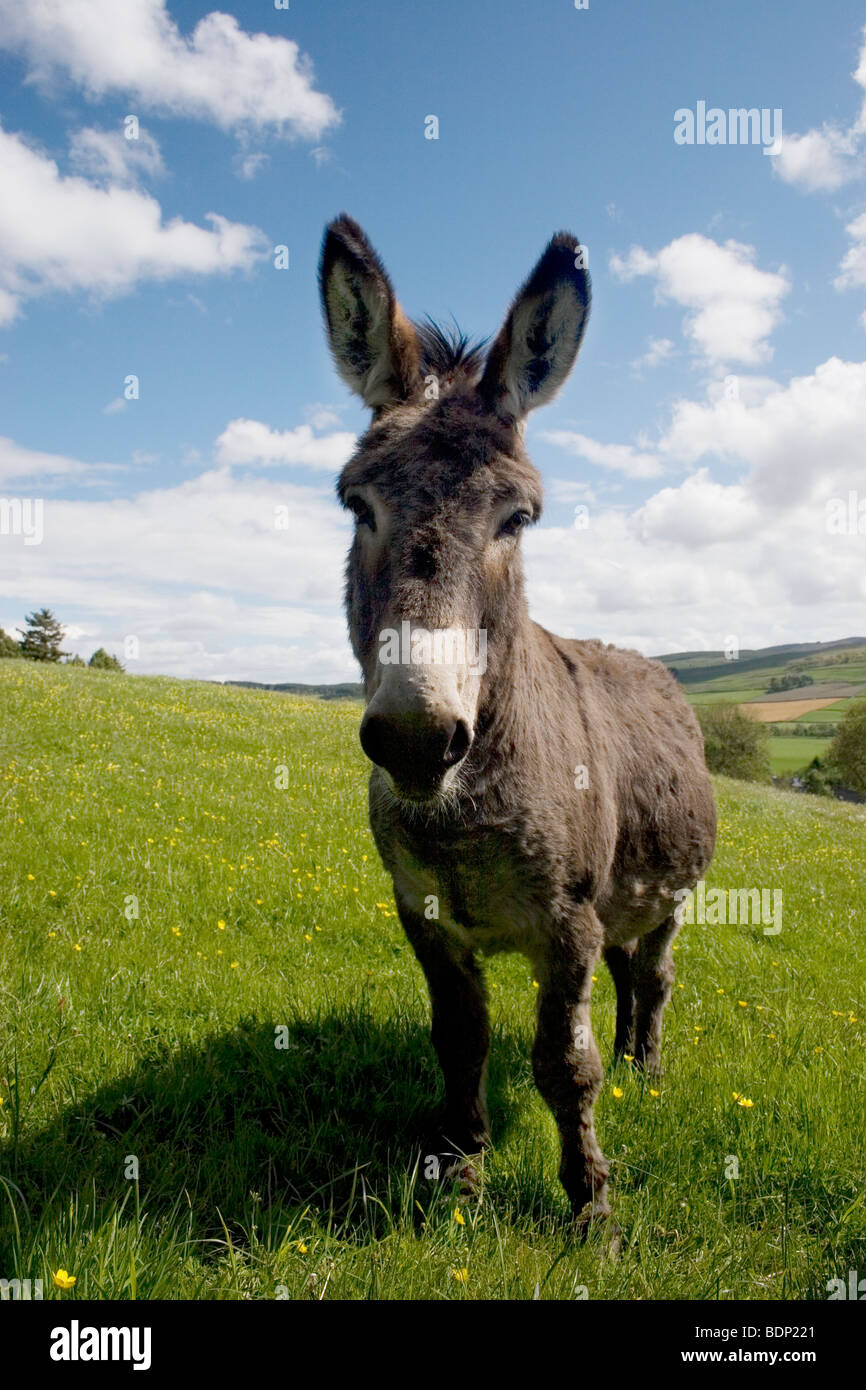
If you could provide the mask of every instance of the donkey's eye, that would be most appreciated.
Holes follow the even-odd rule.
[[[532,521],[532,515],[527,511],[523,509],[514,512],[502,525],[499,534],[512,536],[517,534]]]
[[[376,532],[375,515],[371,507],[358,495],[353,495],[346,499],[346,505],[353,513],[358,524],[368,526],[370,530]]]

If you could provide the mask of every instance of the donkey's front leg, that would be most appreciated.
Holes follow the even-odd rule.
[[[590,1003],[593,970],[601,955],[603,931],[592,907],[584,903],[567,926],[554,929],[545,957],[536,963],[539,976],[538,1024],[533,1053],[533,1072],[538,1089],[555,1116],[562,1142],[560,1177],[576,1217],[588,1203],[588,1218],[609,1217],[607,1181],[609,1166],[599,1146],[594,1130],[593,1105],[602,1085],[603,1065],[591,1030]]]
[[[442,1135],[446,1150],[461,1154],[476,1154],[490,1143],[486,1096],[486,1072],[490,1033],[483,978],[472,953],[447,939],[436,921],[429,921],[408,905],[396,891],[396,902],[403,927],[426,976],[432,1007],[431,1039],[437,1053],[445,1084],[446,1102]]]

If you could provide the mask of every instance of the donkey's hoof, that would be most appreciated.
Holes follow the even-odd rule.
[[[442,1170],[442,1178],[457,1185],[458,1189],[458,1203],[464,1204],[478,1197],[482,1189],[481,1174],[476,1163],[464,1157],[459,1157]]]
[[[574,1233],[581,1242],[586,1240],[592,1234],[606,1230],[612,1218],[609,1207],[600,1207],[596,1204],[595,1207],[585,1207],[581,1212],[575,1213],[573,1220],[573,1227]]]
[[[610,1213],[610,1207],[597,1205],[588,1207],[574,1216],[573,1225],[574,1238],[584,1245],[591,1236],[601,1238],[602,1250],[611,1259],[617,1259],[623,1246],[623,1234],[619,1225]]]
[[[468,1199],[477,1194],[480,1187],[480,1172],[478,1160],[489,1140],[469,1139],[465,1148],[457,1144],[449,1137],[445,1137],[440,1133],[429,1141],[421,1158],[421,1173],[429,1180],[459,1183],[461,1197]]]

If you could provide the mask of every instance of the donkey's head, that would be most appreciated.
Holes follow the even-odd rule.
[[[356,517],[356,532],[347,563],[346,600],[352,646],[363,670],[368,704],[361,727],[361,743],[371,760],[386,770],[398,798],[433,803],[447,794],[472,747],[480,711],[498,671],[504,670],[525,618],[519,532],[540,517],[542,482],[522,447],[526,413],[551,399],[571,370],[583,336],[589,310],[589,279],[577,240],[565,232],[555,236],[517,296],[487,355],[458,336],[450,340],[433,325],[413,325],[402,312],[383,266],[357,223],[344,215],[328,226],[323,245],[319,277],[328,336],[339,374],[373,411],[373,421],[338,480],[338,498]]]

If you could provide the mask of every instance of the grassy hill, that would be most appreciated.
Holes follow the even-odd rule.
[[[575,1298],[824,1298],[826,1280],[864,1266],[866,1248],[864,1043],[866,1039],[866,809],[719,780],[720,836],[709,884],[784,890],[784,917],[778,936],[755,926],[685,926],[677,945],[677,983],[666,1020],[664,1081],[651,1087],[612,1057],[614,992],[602,965],[592,1010],[607,1075],[596,1113],[601,1142],[613,1165],[615,1213],[625,1236],[619,1261],[569,1244],[553,1122],[532,1085],[530,1055],[536,989],[522,957],[494,958],[487,967],[494,1031],[490,1084],[495,1148],[486,1160],[483,1198],[456,1216],[455,1194],[418,1174],[414,1160],[441,1093],[421,973],[404,939],[366,824],[366,764],[357,741],[358,708],[223,686],[0,661],[0,834],[5,851],[0,904],[0,1268],[6,1277],[40,1278],[63,1266],[78,1278],[69,1298],[347,1298]]]

